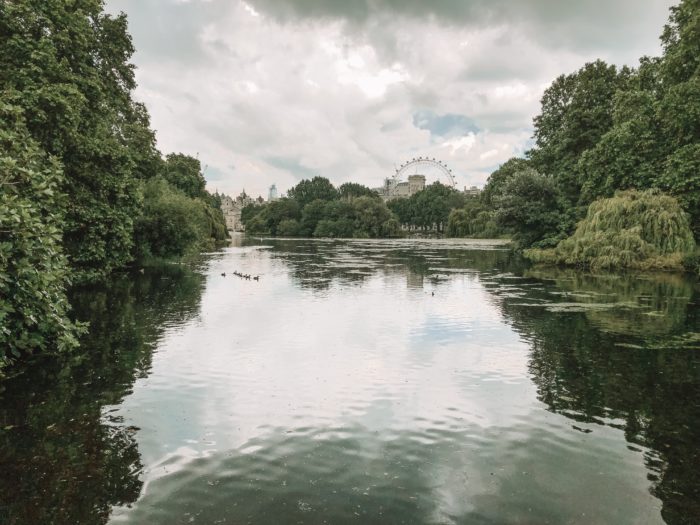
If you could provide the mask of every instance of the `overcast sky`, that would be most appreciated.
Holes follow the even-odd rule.
[[[538,112],[541,93],[559,74],[572,72],[597,57],[619,65],[636,65],[639,56],[660,54],[659,37],[673,0],[247,0],[107,0],[108,11],[127,13],[136,50],[137,98],[147,104],[161,151],[200,155],[210,191],[217,189],[235,197],[244,187],[248,193],[266,195],[272,182],[283,192],[300,180],[318,174],[329,178],[336,185],[352,180],[374,187],[393,174],[394,166],[419,155],[439,158],[453,169],[459,185],[483,185],[489,174],[509,157],[521,155],[531,145],[532,119]]]

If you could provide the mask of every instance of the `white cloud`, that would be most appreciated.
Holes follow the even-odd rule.
[[[462,150],[462,153],[468,153],[472,148],[474,144],[476,139],[474,133],[470,132],[468,135],[461,137],[448,140],[443,143],[441,147],[450,148],[450,155],[454,156],[458,151]]]
[[[251,16],[258,17],[260,16],[259,12],[256,10],[249,4],[245,2],[241,2],[241,3],[243,7]]]
[[[441,16],[412,17],[384,11],[344,18],[347,4],[315,4],[320,16],[273,16],[283,5],[271,0],[228,1],[108,0],[111,11],[126,10],[136,49],[137,97],[147,103],[161,150],[196,154],[209,167],[210,187],[235,195],[244,187],[249,193],[265,195],[273,181],[283,192],[303,177],[321,174],[337,184],[352,180],[375,187],[404,160],[419,156],[442,158],[453,169],[459,185],[483,184],[490,171],[513,155],[522,154],[532,134],[532,117],[538,113],[541,93],[558,74],[570,72],[601,55],[600,50],[570,44],[554,46],[522,21],[484,19],[484,23],[457,23]],[[627,26],[625,45],[602,53],[602,58],[617,63],[658,49],[657,37],[665,20],[661,17],[654,32],[646,34]],[[473,125],[473,130],[445,139],[415,126],[414,115],[421,111],[456,116]],[[557,32],[563,36],[567,27],[557,27]],[[324,9],[339,9],[326,16]]]
[[[500,150],[496,149],[492,149],[483,153],[479,156],[480,160],[486,160],[497,156]]]

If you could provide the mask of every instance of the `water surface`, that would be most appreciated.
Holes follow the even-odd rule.
[[[330,241],[249,239],[205,257],[195,268],[176,266],[118,278],[104,288],[75,292],[76,315],[92,324],[81,351],[67,359],[39,359],[31,369],[0,385],[0,521],[15,524],[62,523],[176,524],[181,523],[697,523],[700,510],[700,288],[695,280],[675,275],[599,275],[530,268],[501,245],[481,241]],[[259,276],[259,280],[239,278],[233,272]]]

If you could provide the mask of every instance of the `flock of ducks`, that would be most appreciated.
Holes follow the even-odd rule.
[[[248,280],[252,279],[257,281],[259,280],[259,276],[252,276],[248,274],[243,274],[239,272],[235,271],[231,272],[236,276],[240,278]],[[222,271],[221,276],[225,277],[227,272],[223,272]]]

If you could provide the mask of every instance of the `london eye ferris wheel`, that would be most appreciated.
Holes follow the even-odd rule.
[[[397,184],[403,180],[406,176],[419,173],[425,175],[435,172],[440,182],[445,185],[452,188],[456,188],[456,181],[450,168],[443,162],[434,158],[424,157],[417,157],[403,163],[395,169],[395,173],[392,178],[393,183]]]

